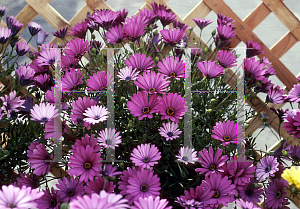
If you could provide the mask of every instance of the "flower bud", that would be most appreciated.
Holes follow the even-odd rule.
[[[158,34],[158,30],[156,30],[153,32],[153,36],[156,36]]]
[[[216,102],[218,100],[214,99],[211,99],[211,102]]]
[[[216,34],[216,30],[215,28],[212,32],[212,36],[214,36]]]
[[[155,57],[155,63],[158,63],[159,61],[159,57]]]
[[[285,157],[289,157],[288,152],[286,150],[282,150],[282,155]]]
[[[208,48],[206,46],[203,50],[203,54],[204,53],[208,52]]]
[[[95,39],[96,37],[93,33],[91,37],[93,39]]]
[[[254,132],[250,132],[248,135],[248,137],[252,137],[253,133]]]
[[[96,49],[94,48],[92,48],[92,53],[95,54],[96,54]]]
[[[206,112],[210,113],[211,111],[212,113],[212,109],[206,109]]]
[[[67,202],[65,202],[61,204],[60,209],[69,209],[69,206]]]

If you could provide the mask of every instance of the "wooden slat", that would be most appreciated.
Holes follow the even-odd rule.
[[[271,47],[271,51],[274,55],[275,57],[279,58],[283,56],[283,55],[299,41],[297,39],[290,31],[286,33],[275,45]]]

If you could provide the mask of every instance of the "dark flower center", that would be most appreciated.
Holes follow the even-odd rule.
[[[297,156],[295,156],[291,158],[296,162],[299,162],[299,157]]]
[[[213,78],[214,77],[210,74],[208,74],[205,76],[209,79]]]
[[[95,120],[99,120],[101,118],[99,116],[95,116],[94,118]]]
[[[173,135],[173,132],[169,132],[166,134],[170,137],[174,136]]]
[[[138,71],[141,72],[143,71],[143,69],[139,67],[135,69]]]
[[[146,157],[144,159],[143,157],[143,162],[148,163],[150,160],[150,158]]]
[[[280,199],[282,195],[282,192],[280,191],[276,191],[275,196],[276,199]]]
[[[176,73],[174,72],[170,72],[169,75],[171,77],[175,77],[176,75]]]
[[[50,59],[49,62],[50,66],[51,65],[55,63],[55,60],[54,59]]]
[[[115,41],[118,43],[122,42],[122,38],[119,38]]]
[[[88,162],[87,161],[84,165],[85,169],[90,169],[92,166],[92,164]]]
[[[8,203],[7,206],[9,208],[15,208],[16,206],[16,204],[14,203]]]
[[[71,68],[74,68],[75,66],[76,65],[72,63],[68,66]]]
[[[298,95],[299,99],[300,97],[300,92]]]
[[[67,194],[70,198],[71,197],[75,195],[75,191],[73,189],[69,189],[67,192]]]
[[[211,170],[215,170],[216,168],[217,167],[213,164],[211,165],[210,165],[209,169]]]
[[[222,65],[225,69],[227,66],[225,62],[221,62],[221,67]]]
[[[168,108],[166,112],[168,115],[172,116],[174,114],[174,110],[172,108]]]
[[[131,36],[130,39],[131,40],[135,40],[137,38],[135,36]]]
[[[156,91],[155,88],[149,88],[149,92],[152,93]]]
[[[228,142],[231,141],[231,137],[227,135],[223,137],[224,141]]]
[[[188,161],[188,157],[184,156],[182,158],[183,161]]]
[[[49,119],[45,117],[41,119],[43,122],[47,122],[48,120]]]
[[[55,199],[51,199],[50,201],[50,205],[51,207],[55,207],[57,204],[57,200]]]
[[[126,81],[130,81],[131,79],[130,75],[129,77],[128,75],[125,79]]]
[[[274,100],[272,98],[268,97],[270,103],[274,103]]]
[[[107,138],[106,143],[107,145],[111,145],[112,144],[112,140],[108,139]]]
[[[212,197],[214,198],[218,198],[220,195],[221,194],[217,191],[214,191],[214,193]]]
[[[144,114],[148,114],[150,112],[150,108],[148,107],[144,107],[142,110],[142,111]]]
[[[245,191],[246,195],[251,196],[253,195],[253,190],[249,188]]]
[[[148,191],[148,186],[146,184],[142,184],[140,187],[140,189],[143,193],[144,192]]]
[[[265,172],[269,172],[271,169],[268,165],[265,169]]]
[[[76,53],[75,57],[78,58],[79,58],[83,55],[80,53]]]

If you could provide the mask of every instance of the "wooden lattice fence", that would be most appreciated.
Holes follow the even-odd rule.
[[[242,21],[223,0],[201,0],[182,20],[178,15],[178,20],[192,27],[196,26],[192,18],[204,18],[212,11],[217,14],[221,13],[226,16],[228,16],[235,20],[235,30],[237,37],[231,41],[231,48],[236,47],[241,41],[245,43],[252,40],[261,45],[264,52],[263,56],[267,57],[273,65],[273,67],[276,71],[276,76],[285,86],[284,90],[287,94],[294,84],[298,83],[296,76],[280,61],[280,58],[300,40],[300,21],[287,7],[282,0],[262,0],[260,4]],[[86,3],[82,9],[68,22],[48,3],[52,0],[25,0],[27,4],[19,13],[16,17],[24,26],[21,32],[27,27],[27,23],[33,21],[38,14],[48,22],[52,26],[54,30],[58,30],[68,26],[69,28],[85,19],[88,12],[92,14],[95,9],[113,9],[109,4],[109,0],[84,0]],[[275,45],[270,48],[267,47],[253,31],[272,11],[276,16],[289,30]],[[281,108],[284,104],[274,105],[269,104],[262,109],[267,114],[270,125],[275,131],[278,131],[279,121],[278,119],[273,120],[274,116],[269,107]],[[264,123],[260,117],[256,117],[255,121],[247,121],[252,122],[250,127],[246,130],[246,136],[251,132],[255,131]],[[163,4],[173,11],[167,4],[168,0],[144,0],[145,3],[141,9],[151,9],[151,3]],[[299,141],[289,134],[280,126],[280,132],[283,138],[289,137],[288,143],[294,146]],[[260,107],[265,103],[258,96],[254,104],[248,103],[254,109],[261,111]],[[55,176],[60,176],[60,170],[56,169],[51,169],[50,172]],[[51,43],[62,42],[57,38],[52,38]],[[269,150],[274,150],[281,144],[278,142]],[[20,93],[23,95],[27,95],[27,90],[23,89]],[[1,20],[0,27],[6,27],[5,22]],[[199,37],[196,33],[192,32],[192,37],[196,35],[196,39],[200,41]],[[65,40],[72,40],[71,36],[67,35]],[[299,206],[299,200],[295,199],[293,202]],[[258,153],[258,158],[262,157]],[[62,172],[67,173],[61,170]]]

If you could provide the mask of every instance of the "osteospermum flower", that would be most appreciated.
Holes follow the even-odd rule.
[[[236,206],[238,206],[242,208],[243,209],[260,209],[260,207],[258,207],[252,202],[244,201],[243,199],[240,199],[236,200],[237,205],[236,203]]]
[[[193,20],[200,29],[201,30],[205,27],[212,23],[212,20],[207,20],[198,18],[194,18]]]
[[[87,108],[87,110],[82,114],[88,117],[86,118],[84,118],[83,121],[92,124],[94,124],[105,121],[107,120],[109,112],[106,110],[108,109],[102,106],[94,105],[94,106]]]
[[[169,93],[167,96],[165,93],[159,101],[159,106],[157,107],[157,111],[162,115],[161,119],[169,119],[174,122],[177,123],[178,123],[178,119],[182,119],[182,117],[185,113],[187,109],[187,108],[185,105],[185,99],[175,93]]]
[[[45,139],[53,138],[57,140],[58,141],[63,134],[67,133],[68,126],[66,120],[61,121],[60,117],[56,117],[58,118],[54,118],[45,124]]]
[[[152,57],[147,57],[146,54],[142,54],[138,53],[140,54],[134,54],[128,57],[129,58],[125,60],[125,64],[128,66],[130,66],[137,70],[139,72],[150,71],[151,67],[152,68],[156,66],[152,64],[154,63],[151,58]]]
[[[291,166],[291,169],[285,169],[282,174],[281,177],[286,180],[289,184],[289,185],[293,185],[295,187],[299,190],[300,190],[300,171],[299,167],[297,170],[294,166]]]
[[[222,154],[222,150],[220,149],[218,149],[214,155],[213,149],[210,145],[208,152],[204,147],[203,151],[199,151],[201,158],[199,158],[199,160],[203,168],[199,168],[195,169],[195,171],[200,173],[201,174],[205,173],[205,176],[207,176],[211,174],[212,173],[219,173],[224,171],[222,167],[224,164],[228,159],[227,155],[221,156]]]
[[[145,144],[140,144],[142,145],[138,145],[137,148],[134,148],[131,154],[132,158],[131,156],[130,158],[135,165],[143,167],[143,168],[152,169],[153,166],[159,163],[156,161],[160,160],[161,156],[161,151],[160,153],[158,149],[155,145]]]
[[[146,91],[150,94],[159,93],[163,93],[167,90],[168,84],[171,82],[166,79],[168,78],[164,78],[164,75],[159,73],[157,75],[154,71],[150,73],[146,72],[143,75],[139,75],[136,81],[134,81],[134,84],[145,91]]]
[[[181,28],[176,29],[175,27],[175,29],[169,28],[170,29],[165,29],[160,31],[161,35],[162,36],[164,41],[169,44],[173,46],[179,43],[183,37],[185,33],[185,31],[180,29]]]
[[[253,203],[260,202],[261,194],[262,196],[263,192],[262,186],[258,186],[258,183],[258,182],[255,178],[251,178],[251,179],[249,182],[242,186],[237,186],[237,188],[239,192],[239,194],[242,199]],[[257,186],[253,186],[256,185],[257,185]]]
[[[0,17],[3,17],[5,14],[7,9],[8,8],[2,5],[0,5]]]
[[[37,63],[40,65],[53,65],[54,63],[58,63],[61,57],[60,55],[61,55],[60,49],[56,48],[48,48],[44,50],[43,50],[37,58]]]
[[[17,177],[17,181],[16,182],[18,187],[19,185],[20,189],[22,186],[31,187],[32,189],[39,188],[40,184],[40,181],[38,176],[32,173],[28,174],[29,173],[24,173],[24,176],[21,172],[20,175],[19,173],[20,177]]]
[[[120,134],[120,132],[116,132],[116,130],[114,129],[109,128],[109,129],[106,128],[99,133],[98,142],[100,142],[100,145],[105,146],[103,147],[108,148],[115,149],[115,147],[118,147],[121,142],[122,142]]]
[[[41,74],[34,77],[34,82],[33,84],[38,87],[43,91],[45,92],[49,90],[50,90],[52,85],[51,84],[50,77],[49,75],[45,73],[46,74]]]
[[[287,98],[288,98],[290,102],[297,103],[299,103],[300,101],[300,84],[295,84],[291,90],[289,92]]]
[[[265,66],[266,65],[262,63],[261,64],[259,60],[255,61],[255,57],[251,57],[251,58],[244,59],[244,64],[245,78],[251,79],[252,78],[253,78],[257,80],[261,80],[261,81],[265,78],[264,75],[266,70],[264,70]]]
[[[158,130],[160,131],[160,135],[165,138],[166,138],[166,141],[176,139],[174,138],[179,138],[179,135],[183,132],[178,129],[176,128],[178,128],[178,124],[177,124],[173,122],[172,123],[168,122],[170,123],[162,123],[163,127],[160,127]]]
[[[3,208],[36,208],[37,206],[36,200],[43,196],[43,192],[39,192],[39,189],[31,189],[30,187],[22,186],[22,188],[17,187],[12,185],[7,186],[3,185],[0,191],[0,207]]]
[[[29,22],[28,24],[28,28],[31,35],[34,36],[42,29],[42,26],[39,24],[35,22]]]
[[[187,165],[188,163],[192,163],[193,164],[197,161],[198,161],[197,153],[194,148],[185,147],[181,147],[179,151],[179,155],[176,155],[178,161],[181,162],[185,163]]]
[[[225,73],[224,68],[220,66],[213,61],[209,60],[209,61],[198,62],[197,65],[199,69],[206,78],[211,79],[217,77],[219,77]]]
[[[212,136],[214,139],[219,140],[223,142],[222,145],[225,146],[229,145],[230,143],[239,144],[242,142],[243,136],[243,130],[239,124],[238,123],[234,123],[234,121],[226,120],[228,121],[224,122],[220,121],[216,123],[216,126],[214,126],[212,132],[214,133]]]
[[[128,110],[135,116],[139,116],[139,120],[141,120],[146,117],[151,119],[153,117],[152,113],[155,113],[158,105],[157,95],[151,95],[150,99],[148,99],[148,93],[144,92],[142,92],[142,93],[138,91],[136,95],[135,93],[131,98],[131,99],[132,100],[127,102]]]
[[[102,176],[106,176],[111,177],[116,176],[121,174],[123,173],[119,171],[115,172],[117,168],[118,167],[113,166],[110,164],[104,164],[104,165],[100,167],[100,175]]]
[[[32,169],[36,169],[33,172],[34,174],[39,175],[44,174],[42,175],[47,175],[49,172],[51,165],[53,162],[53,157],[52,153],[50,156],[44,144],[38,144],[34,150],[33,151],[32,155],[28,156],[29,157],[28,162],[30,162],[30,166]]]
[[[58,189],[58,193],[63,200],[64,201],[71,201],[75,199],[83,194],[84,194],[84,190],[83,186],[84,182],[79,181],[79,177],[73,178],[75,177],[71,176],[69,181],[65,176],[62,180],[60,179],[58,179],[58,184],[56,184],[56,186],[59,190]]]
[[[37,45],[41,45],[45,43],[43,42],[45,42],[47,37],[48,37],[48,35],[50,34],[45,31],[42,30],[38,32],[35,37]]]
[[[88,144],[89,146],[94,148],[94,152],[96,153],[100,151],[102,146],[98,145],[98,141],[99,140],[95,139],[94,135],[89,136],[88,134],[84,134],[86,135],[79,140],[76,140],[75,145],[72,145],[72,149],[75,150],[78,148],[76,147],[82,147],[86,148],[87,146]]]
[[[101,209],[105,208],[110,209],[124,209],[129,208],[129,205],[127,204],[127,200],[122,198],[122,195],[117,194],[107,193],[103,190],[98,194],[94,193],[91,195],[84,195],[83,197],[79,197],[76,199],[71,201],[69,205],[71,209],[89,209],[87,208],[94,209]]]
[[[29,53],[30,47],[30,45],[29,47],[26,41],[20,41],[22,42],[18,42],[16,45],[16,49],[17,55],[22,56],[26,54],[28,51]]]
[[[68,27],[64,27],[66,28],[63,28],[57,31],[51,33],[53,34],[53,35],[59,38],[64,38],[66,34]]]
[[[163,28],[171,23],[176,20],[177,16],[177,15],[172,13],[172,11],[160,10],[157,11],[157,16],[158,16],[163,26]]]
[[[11,30],[13,36],[17,35],[22,28],[24,24],[20,23],[15,17],[11,16],[6,16],[7,24],[8,28]]]
[[[66,45],[67,48],[66,48],[64,52],[66,56],[70,56],[75,58],[77,59],[81,59],[81,58],[91,47],[88,42],[88,40],[81,39],[77,38],[76,38],[73,40],[69,41]]]
[[[219,25],[217,28],[218,36],[221,41],[226,41],[230,39],[235,37],[236,35],[236,33],[234,31],[232,26],[230,25]]]
[[[80,70],[72,69],[68,72],[66,72],[64,76],[61,80],[62,86],[62,90],[65,91],[69,91],[76,90],[79,85],[83,83],[83,80],[82,80],[84,76]]]
[[[128,167],[126,168],[128,169],[123,171],[123,175],[120,176],[121,180],[121,181],[117,182],[119,183],[119,185],[118,189],[121,190],[120,193],[120,194],[124,195],[126,199],[131,199],[131,194],[129,193],[127,193],[127,188],[129,184],[128,179],[129,181],[129,177],[131,177],[135,174],[137,173],[137,169],[133,166],[132,168]],[[139,167],[139,171],[140,170],[143,168]]]
[[[25,100],[20,100],[21,96],[17,97],[16,96],[16,91],[13,91],[8,94],[10,95],[4,95],[4,97],[0,97],[3,103],[1,109],[2,110],[6,111],[7,115],[7,118],[10,118],[11,116],[12,111],[17,112],[20,110],[18,108],[22,107],[23,103],[24,105]]]
[[[167,76],[167,78],[174,78],[177,80],[178,80],[185,77],[185,65],[183,62],[183,60],[179,61],[179,57],[174,58],[173,56],[169,57],[166,57],[166,59],[163,59],[162,62],[158,62],[157,67],[158,65],[158,71]]]
[[[147,10],[145,7],[144,10],[139,9],[139,13],[142,17],[146,17],[148,24],[153,24],[155,21],[157,17],[157,14],[152,10]]]
[[[272,86],[269,91],[266,99],[268,101],[271,103],[275,104],[279,104],[283,102],[284,102],[285,98],[283,96],[284,94],[283,89],[280,89],[280,86],[276,86],[275,88]]]
[[[234,64],[237,62],[237,58],[236,57],[232,52],[224,50],[219,50],[218,52],[218,56],[217,58],[218,62],[222,67],[227,68],[231,68],[235,66],[237,66],[237,64]]]
[[[138,76],[139,72],[134,69],[132,68],[134,67],[128,66],[130,67],[126,66],[124,68],[120,69],[120,71],[117,76],[118,78],[119,76],[120,80],[130,81],[131,80],[136,80]]]
[[[266,179],[270,176],[274,176],[276,171],[278,171],[278,164],[277,159],[273,156],[265,156],[257,163],[256,172],[256,176],[260,182]]]
[[[28,65],[23,65],[19,66],[19,67],[15,69],[15,72],[21,85],[23,86],[31,84],[33,82],[33,78],[35,74],[35,71]]]
[[[117,13],[112,11],[108,9],[101,9],[99,12],[99,10],[94,13],[92,17],[96,23],[98,23],[99,26],[106,30],[107,30],[112,27],[113,27],[115,23],[114,23],[117,17],[118,17]]]
[[[295,163],[299,163],[300,159],[300,146],[298,145],[294,145],[294,146],[291,150],[289,154],[289,156],[294,162]]]
[[[58,194],[57,190],[55,190],[52,186],[51,191],[47,188],[44,191],[43,189],[44,195],[40,198],[35,201],[38,203],[37,207],[40,208],[55,209],[59,209],[60,207],[60,203],[64,200]]]
[[[300,113],[299,111],[294,113],[294,116],[288,115],[288,113],[285,119],[286,121],[284,123],[284,127],[283,125],[284,129],[289,133],[287,134],[294,135],[295,139],[296,137],[300,137],[300,129],[298,128],[300,123]]]
[[[109,73],[105,73],[104,71],[97,71],[99,72],[92,74],[88,80],[87,78],[87,86],[91,87],[86,90],[93,91],[101,91],[106,89],[108,85],[112,82],[113,78],[112,77]],[[108,75],[108,79],[107,77]]]
[[[36,105],[32,107],[34,108],[30,110],[31,112],[31,116],[32,116],[31,120],[40,122],[40,124],[44,124],[57,116],[58,116],[58,109],[55,109],[55,106],[51,104],[39,103],[41,104],[34,104]]]
[[[220,25],[229,25],[233,22],[236,21],[231,18],[224,15],[220,13],[218,14],[217,15],[218,19],[217,20],[217,24]]]
[[[87,31],[88,25],[87,27],[87,22],[84,20],[80,23],[75,24],[73,27],[71,27],[68,34],[71,35],[75,36],[81,39],[84,39]]]
[[[105,37],[108,41],[108,43],[117,44],[115,43],[120,43],[122,42],[124,38],[123,33],[123,27],[121,23],[120,25],[118,25],[114,27],[110,28],[110,30],[105,33],[106,37]]]
[[[135,41],[139,39],[145,32],[146,31],[145,28],[147,25],[147,21],[146,17],[143,17],[139,15],[138,16],[134,16],[131,18],[127,18],[124,25],[123,26],[123,33],[124,37],[125,37],[131,41]]]
[[[147,170],[141,169],[143,170],[139,171],[131,177],[129,177],[128,181],[129,185],[127,186],[127,190],[126,192],[130,194],[129,204],[130,204],[134,201],[136,201],[141,197],[145,198],[151,196],[155,197],[160,195],[160,186],[159,179],[156,174],[154,176],[152,170]]]
[[[257,55],[262,54],[265,52],[260,50],[263,48],[257,43],[251,40],[247,42],[246,57],[248,58],[253,57]]]
[[[169,202],[165,199],[160,199],[160,197],[158,196],[155,198],[152,197],[154,196],[150,196],[145,198],[140,197],[139,200],[134,202],[134,206],[131,207],[131,209],[143,209],[147,208],[164,209],[172,209],[172,206],[167,206]]]
[[[12,34],[10,29],[6,28],[2,27],[4,28],[0,28],[0,42],[1,44],[5,44],[9,38],[10,38]]]
[[[92,181],[87,182],[87,184],[84,188],[85,192],[90,194],[95,193],[99,194],[102,190],[104,190],[108,193],[113,193],[114,189],[117,186],[112,183],[114,182],[109,182],[108,180],[103,177],[94,177],[96,178]]]
[[[284,205],[290,204],[285,202],[287,202],[287,200],[285,196],[287,193],[285,189],[286,186],[288,186],[288,182],[282,179],[273,179],[269,184],[265,191],[266,193],[266,197],[265,202],[267,207],[272,208],[280,208]]]

